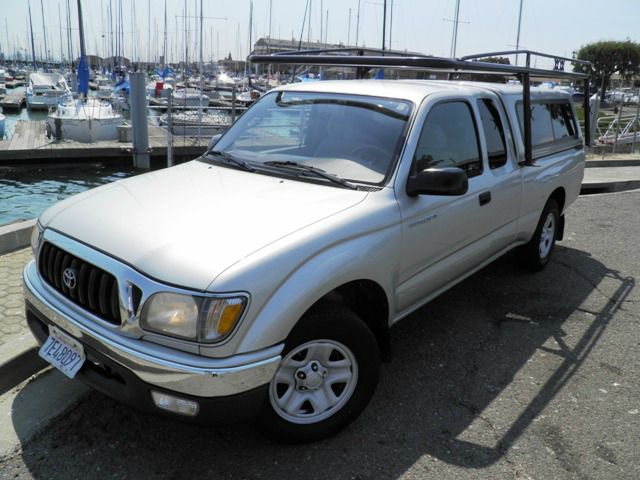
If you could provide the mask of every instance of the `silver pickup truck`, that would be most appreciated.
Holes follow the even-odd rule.
[[[109,184],[62,201],[41,215],[31,239],[35,258],[24,270],[27,323],[42,344],[40,355],[70,377],[78,377],[100,391],[142,410],[180,417],[197,422],[228,422],[254,418],[271,435],[285,442],[311,441],[331,435],[356,418],[374,394],[382,360],[390,358],[389,328],[421,306],[513,248],[524,266],[537,271],[548,263],[557,240],[562,238],[565,209],[578,197],[584,168],[583,141],[570,98],[565,93],[532,87],[529,100],[532,161],[525,161],[522,87],[472,82],[351,80],[295,84],[270,91],[254,104],[203,156],[185,164]]]

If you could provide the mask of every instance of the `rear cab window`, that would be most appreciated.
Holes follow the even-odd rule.
[[[573,148],[582,144],[578,129],[569,100],[548,99],[550,100],[534,100],[531,105],[531,128],[532,146],[534,158],[538,158],[565,150]],[[523,105],[520,101],[516,103],[516,108],[521,136],[524,138]]]

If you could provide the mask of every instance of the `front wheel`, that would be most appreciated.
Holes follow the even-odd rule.
[[[348,309],[338,304],[328,304],[311,311],[300,320],[287,339],[282,360],[269,386],[269,392],[260,419],[261,425],[268,435],[287,443],[299,443],[319,440],[335,433],[346,426],[360,414],[374,393],[380,371],[380,358],[377,343],[371,331],[358,316]]]
[[[545,267],[550,260],[558,234],[560,222],[560,211],[557,202],[553,199],[549,199],[543,211],[532,239],[526,244],[518,248],[518,254],[521,264],[526,268],[532,271],[538,271]]]

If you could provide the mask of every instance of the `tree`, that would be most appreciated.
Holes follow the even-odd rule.
[[[604,95],[609,85],[611,76],[615,73],[620,74],[624,80],[629,80],[634,76],[640,74],[640,44],[628,40],[624,41],[600,41],[582,46],[577,53],[577,59],[590,61],[593,67],[592,78],[592,82],[602,88],[602,99]],[[586,69],[580,65],[574,65],[574,71],[582,72]]]
[[[488,74],[475,73],[471,74],[458,74],[455,78],[462,80],[466,80],[482,82],[499,83],[503,84],[507,83],[508,76],[493,74]],[[510,65],[510,61],[508,57],[485,57],[475,60],[480,62]]]

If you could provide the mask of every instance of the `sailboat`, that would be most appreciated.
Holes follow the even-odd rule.
[[[47,109],[71,98],[71,92],[63,75],[56,73],[49,73],[35,72],[36,68],[35,52],[31,14],[30,3],[28,3],[29,15],[29,26],[31,37],[31,41],[34,73],[30,73],[28,83],[26,89],[26,101],[28,109]]]
[[[57,140],[73,140],[86,143],[105,140],[116,140],[118,136],[118,128],[124,121],[122,116],[114,111],[111,104],[96,98],[74,100],[58,105],[55,111],[49,114],[47,120],[47,131],[50,136],[55,136]]]
[[[89,71],[86,59],[83,30],[81,0],[77,0],[80,31],[81,56],[78,67],[78,88],[81,98],[77,100],[70,99],[59,105],[56,110],[49,114],[47,121],[47,134],[59,141],[64,139],[82,142],[91,142],[103,140],[114,140],[118,138],[118,128],[124,121],[123,116],[115,112],[110,104],[99,99],[87,97],[89,84]]]
[[[71,91],[63,75],[56,73],[45,73],[39,72],[30,74],[28,84],[26,88],[26,100],[28,109],[48,109],[72,98]]]

